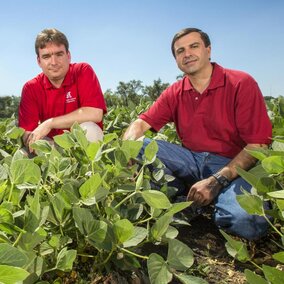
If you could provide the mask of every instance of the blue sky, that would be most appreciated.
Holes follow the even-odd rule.
[[[73,62],[87,62],[91,64],[98,76],[103,90],[111,89],[115,91],[119,81],[127,82],[134,79],[142,81],[144,85],[151,85],[153,81],[159,78],[164,82],[173,83],[180,72],[170,51],[170,45],[173,35],[182,28],[189,27],[199,27],[210,35],[212,46],[212,61],[216,62],[227,68],[236,69],[248,72],[256,79],[264,95],[284,96],[284,16],[284,0],[214,0],[193,1],[189,0],[124,0],[119,1],[113,0],[76,0],[61,1],[57,0],[42,1],[38,0],[12,0],[1,2],[0,19],[0,95],[13,95],[20,96],[23,84],[41,72],[37,64],[34,49],[34,41],[37,34],[45,28],[55,27],[65,33],[69,40],[71,53]]]

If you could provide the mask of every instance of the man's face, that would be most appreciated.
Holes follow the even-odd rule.
[[[177,63],[178,67],[185,73],[189,75],[195,75],[202,72],[210,63],[211,47],[205,47],[205,46],[201,38],[200,34],[196,32],[191,33],[186,35],[177,40],[174,45],[174,49]]]
[[[59,87],[63,81],[68,71],[71,58],[70,51],[67,52],[63,44],[59,45],[52,43],[48,43],[45,48],[39,49],[39,55],[37,59],[38,63],[42,70],[45,75],[47,76],[51,83],[57,87]]]

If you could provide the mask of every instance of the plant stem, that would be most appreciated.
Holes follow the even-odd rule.
[[[262,271],[264,270],[261,268],[261,267],[251,260],[249,260],[250,263],[254,265],[254,266]]]
[[[127,196],[114,207],[114,209],[116,209],[121,205],[124,203],[138,192],[135,192],[137,191],[131,193],[131,194]]]
[[[106,264],[109,260],[112,255],[112,254],[114,250],[115,249],[112,249],[106,259],[102,262],[97,264],[98,266],[102,266]]]
[[[127,253],[137,257],[140,258],[144,259],[148,259],[150,257],[146,256],[143,256],[128,250],[124,248],[121,248],[119,249]]]
[[[87,254],[79,253],[76,254],[79,256],[91,258],[95,258],[97,256]]]
[[[136,222],[136,224],[141,224],[149,221],[154,218],[152,217],[152,215],[151,217],[149,217],[143,220]]]
[[[20,233],[17,238],[15,242],[13,243],[13,247],[17,247],[16,246],[20,240],[23,234],[23,232],[20,232]]]
[[[264,214],[264,217],[266,220],[270,225],[280,236],[281,237],[283,237],[283,235],[271,222],[268,217]]]
[[[14,183],[11,183],[11,188],[9,193],[8,202],[10,202],[12,197],[12,193],[14,188]]]

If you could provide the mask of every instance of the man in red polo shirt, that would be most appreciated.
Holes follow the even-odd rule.
[[[27,82],[23,87],[19,111],[19,126],[25,129],[25,133],[23,137],[24,144],[29,148],[30,144],[45,137],[53,138],[53,136],[63,133],[63,129],[69,129],[74,122],[78,122],[87,131],[86,136],[91,141],[97,140],[102,138],[102,123],[103,115],[106,111],[106,107],[103,95],[98,79],[91,66],[85,63],[70,63],[71,59],[68,40],[63,33],[55,29],[46,29],[37,35],[35,43],[35,49],[37,56],[37,61],[43,72],[33,79]]]
[[[215,204],[214,220],[217,225],[229,232],[248,239],[256,239],[265,234],[268,228],[268,224],[263,217],[247,214],[240,206],[236,199],[236,195],[242,194],[241,187],[250,192],[251,186],[238,176],[237,167],[247,170],[254,166],[257,161],[244,149],[266,148],[272,136],[272,127],[268,117],[263,97],[255,80],[249,75],[244,72],[226,69],[215,63],[210,63],[211,49],[211,43],[207,34],[197,28],[188,28],[181,31],[174,36],[171,47],[178,66],[185,75],[183,79],[175,83],[165,90],[149,110],[139,116],[137,120],[133,122],[125,132],[124,139],[138,139],[149,129],[159,131],[167,122],[174,122],[183,146],[176,145],[163,141],[158,141],[159,149],[157,156],[165,164],[167,172],[176,177],[173,185],[179,189],[178,193],[186,195],[188,200],[194,201],[197,206],[205,206],[211,203]],[[144,139],[144,147],[149,143],[149,139]]]

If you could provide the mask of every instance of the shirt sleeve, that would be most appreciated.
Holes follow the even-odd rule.
[[[248,144],[270,144],[272,136],[272,126],[270,120],[268,116],[264,99],[262,94],[257,84],[253,78],[249,77],[245,79],[243,83],[240,83],[239,89],[239,93],[237,101],[236,110],[236,118],[237,128],[242,139]]]
[[[158,132],[161,128],[169,122],[173,122],[173,106],[174,102],[172,99],[172,95],[173,95],[171,86],[169,88],[164,91],[149,109],[144,113],[139,116],[139,118],[147,122],[154,130]]]
[[[93,107],[101,109],[106,113],[107,111],[106,104],[104,98],[99,81],[94,71],[90,65],[88,64],[82,64],[82,69],[81,67],[80,73],[78,77],[78,89],[80,105],[82,107]]]
[[[38,106],[36,98],[34,97],[35,93],[33,89],[28,82],[23,87],[22,91],[20,104],[18,113],[19,117],[18,119],[19,127],[23,128],[27,131],[32,131],[38,126],[40,118],[39,117],[39,106]]]

